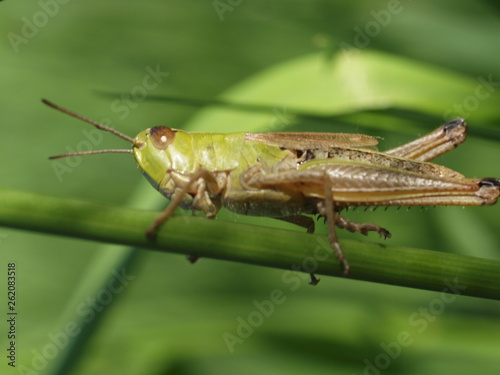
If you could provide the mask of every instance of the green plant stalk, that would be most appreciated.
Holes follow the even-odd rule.
[[[189,216],[177,216],[170,219],[159,231],[155,241],[148,240],[145,235],[146,229],[158,213],[138,210],[91,202],[45,196],[18,191],[0,190],[0,225],[15,228],[117,244],[122,244],[148,249],[259,265],[290,270],[300,270],[324,275],[341,276],[342,271],[324,236],[211,220]],[[447,292],[500,300],[500,261],[458,255],[432,251],[371,243],[366,241],[340,240],[341,245],[351,266],[351,279],[363,280],[422,289]],[[457,290],[448,285],[460,285]]]

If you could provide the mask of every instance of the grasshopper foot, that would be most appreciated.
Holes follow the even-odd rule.
[[[156,239],[156,233],[155,228],[150,227],[146,232],[146,236],[148,240],[153,241]]]
[[[316,285],[319,283],[320,279],[316,278],[316,276],[312,273],[310,273],[311,282],[310,280],[309,285],[315,286]]]
[[[378,233],[383,237],[385,238],[383,239],[391,238],[392,236],[392,235],[389,231],[384,228],[379,228]]]
[[[200,258],[199,256],[191,255],[187,257],[188,261],[193,264]]]

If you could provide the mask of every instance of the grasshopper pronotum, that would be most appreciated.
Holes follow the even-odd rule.
[[[145,232],[152,239],[157,228],[172,215],[176,207],[202,211],[208,219],[215,217],[221,207],[246,215],[267,216],[291,222],[306,228],[309,233],[314,232],[314,220],[303,214],[319,215],[325,218],[328,225],[329,240],[346,277],[351,270],[337,239],[335,226],[365,235],[372,230],[385,237],[391,236],[387,230],[374,224],[353,222],[340,215],[341,210],[354,206],[494,205],[500,194],[500,178],[466,178],[456,171],[428,162],[453,149],[465,140],[467,128],[465,121],[461,118],[446,123],[427,135],[399,147],[383,152],[376,151],[377,139],[364,134],[292,132],[270,133],[209,133],[187,132],[162,126],[146,129],[133,138],[44,100],[49,106],[93,125],[99,129],[113,133],[132,144],[132,149],[92,151],[59,155],[50,158],[113,152],[132,153],[141,171],[152,185],[172,202]],[[311,283],[317,283],[317,279],[311,274]]]

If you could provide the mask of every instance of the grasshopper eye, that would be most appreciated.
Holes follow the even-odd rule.
[[[173,141],[175,137],[175,132],[171,129],[167,127],[161,126],[157,126],[159,127],[154,127],[150,129],[149,135],[152,142],[154,146],[158,149],[166,149]]]

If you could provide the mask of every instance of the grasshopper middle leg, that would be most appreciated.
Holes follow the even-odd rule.
[[[336,219],[336,214],[334,204],[334,198],[332,194],[331,195],[332,187],[331,182],[326,173],[325,174],[325,182],[324,186],[325,192],[325,196],[324,203],[318,203],[318,209],[321,215],[325,216],[327,220],[328,230],[328,234],[329,240],[337,258],[339,261],[343,269],[344,276],[348,276],[350,272],[350,267],[344,255],[337,238],[335,226],[337,222]]]

